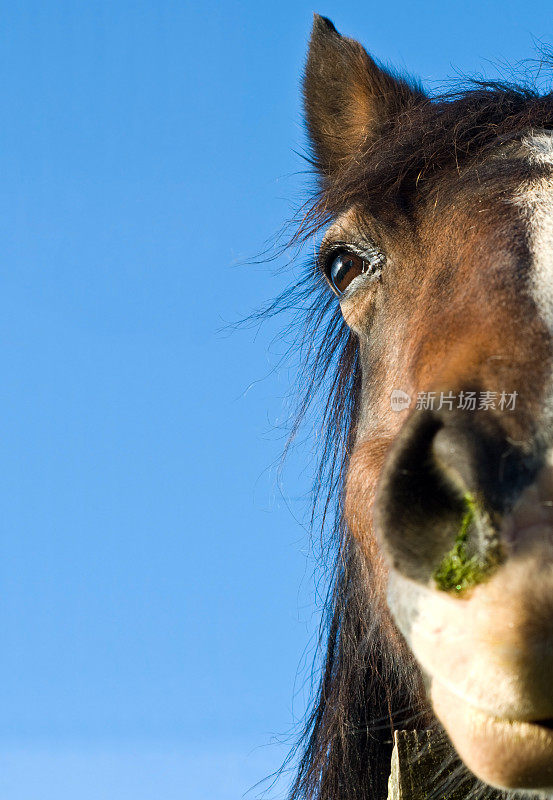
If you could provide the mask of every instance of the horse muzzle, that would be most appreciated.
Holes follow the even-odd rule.
[[[415,419],[387,463],[376,499],[377,531],[389,561],[388,603],[394,619],[423,670],[435,711],[462,759],[478,777],[490,784],[506,788],[553,791],[553,467],[547,457],[532,460],[516,450],[510,463],[504,455],[502,475],[498,469],[505,451],[491,428],[486,433],[426,416]],[[465,547],[471,547],[471,559],[483,558],[487,547],[495,554],[488,570],[483,569],[472,585],[441,588],[436,581],[437,567],[450,546],[463,513],[462,498],[467,492],[478,498],[477,505],[483,508],[478,524],[467,526]],[[398,509],[397,503],[409,493],[408,505]],[[422,519],[427,515],[429,532]]]

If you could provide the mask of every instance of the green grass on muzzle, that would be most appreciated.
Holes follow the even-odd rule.
[[[452,549],[445,556],[433,576],[437,587],[441,590],[459,594],[481,582],[486,578],[489,570],[476,555],[469,556],[467,552],[467,541],[470,527],[475,519],[477,512],[476,504],[471,494],[467,493],[464,497],[465,510],[462,519],[460,529]]]

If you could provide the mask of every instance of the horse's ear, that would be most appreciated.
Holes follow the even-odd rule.
[[[341,36],[329,19],[315,15],[303,84],[305,114],[317,166],[324,175],[331,177],[361,149],[382,134],[385,126],[403,110],[424,98],[422,91],[417,87],[395,77],[377,65],[357,41]]]

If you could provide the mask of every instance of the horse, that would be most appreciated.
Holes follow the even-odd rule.
[[[296,238],[321,241],[308,272],[307,353],[308,395],[327,385],[324,452],[332,467],[321,467],[336,503],[336,560],[325,619],[321,681],[295,753],[297,768],[290,792],[290,800],[380,800],[385,797],[395,729],[430,730],[444,752],[443,776],[473,798],[553,795],[553,96],[526,84],[479,80],[442,95],[428,96],[418,82],[380,66],[357,41],[341,35],[327,18],[315,16],[303,80],[304,113],[317,189],[303,208]],[[435,775],[436,796],[448,797]]]

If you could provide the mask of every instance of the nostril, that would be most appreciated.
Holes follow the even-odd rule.
[[[494,420],[481,421],[471,414],[447,414],[425,410],[412,412],[393,445],[384,466],[377,489],[374,513],[376,528],[382,547],[393,567],[407,577],[427,583],[438,574],[454,578],[453,562],[467,574],[480,575],[484,574],[478,567],[498,563],[500,550],[498,532],[503,513],[520,490],[534,479],[536,471],[519,450],[510,445]],[[467,502],[472,510],[467,515]],[[458,582],[451,584],[458,589]]]
[[[493,513],[500,515],[506,511],[525,486],[532,482],[536,476],[537,471],[535,461],[524,456],[519,447],[509,443],[501,431],[489,424],[486,428],[472,420],[460,417],[443,426],[437,433],[431,446],[437,465],[445,479],[461,493],[469,493],[480,496],[489,510]]]
[[[463,495],[467,493],[474,493],[478,488],[475,484],[485,456],[483,448],[478,446],[478,442],[469,430],[457,427],[442,427],[437,432],[432,443],[432,452],[437,466],[442,472],[445,479]]]
[[[454,540],[464,512],[463,491],[457,487],[459,480],[447,481],[433,447],[444,426],[443,420],[432,411],[414,412],[396,439],[382,471],[375,502],[375,525],[384,550],[395,569],[412,579],[427,582]],[[446,438],[442,436],[437,452],[447,461],[450,446]]]

